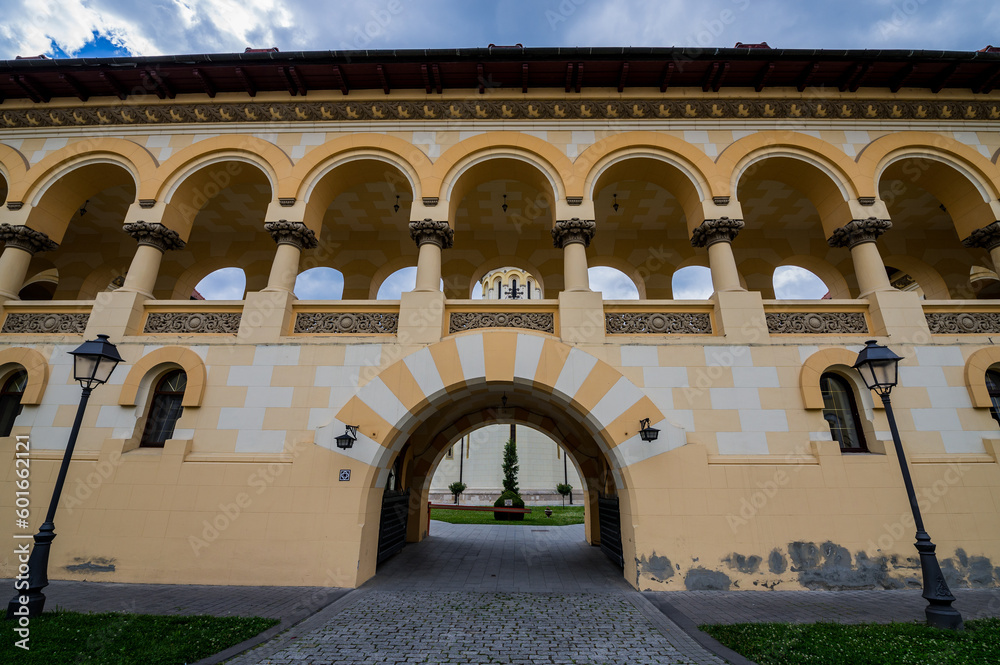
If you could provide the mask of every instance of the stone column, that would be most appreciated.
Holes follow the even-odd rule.
[[[1,224],[0,223],[0,237],[6,244],[0,259],[0,303],[4,300],[18,300],[20,290],[24,282],[31,259],[36,252],[56,250],[59,246],[44,233],[22,225]]]
[[[137,241],[138,247],[129,268],[123,285],[119,291],[137,293],[148,298],[152,298],[163,254],[168,250],[182,249],[186,244],[177,233],[158,222],[149,222],[139,221],[123,225],[124,231]]]
[[[595,234],[597,224],[592,220],[582,220],[578,218],[573,218],[569,220],[558,220],[551,232],[554,246],[563,250],[564,254],[564,292],[590,292],[586,250]]]
[[[265,228],[277,244],[276,253],[272,263],[267,285],[264,291],[284,291],[292,294],[297,276],[301,254],[304,249],[311,249],[316,247],[318,243],[315,233],[302,222],[290,222],[286,220],[265,223]]]
[[[410,236],[416,243],[418,247],[418,256],[416,282],[414,291],[421,292],[439,292],[442,273],[442,250],[453,246],[454,232],[447,222],[427,219],[420,221],[414,221],[409,224]]]
[[[995,221],[987,226],[977,229],[961,242],[966,248],[985,248],[990,252],[991,258],[994,265],[994,271],[1000,273],[1000,221]]]
[[[717,219],[706,219],[692,233],[691,244],[695,247],[708,247],[710,268],[715,292],[746,291],[741,285],[738,271],[731,245],[732,241],[745,226],[744,220],[721,217]]]
[[[890,283],[876,243],[876,239],[892,227],[890,219],[869,218],[853,220],[844,226],[834,230],[832,237],[827,240],[830,247],[848,247],[851,253],[860,292],[859,298],[865,298],[876,292],[895,290]]]

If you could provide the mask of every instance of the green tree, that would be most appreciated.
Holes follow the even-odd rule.
[[[513,439],[508,439],[505,445],[502,468],[503,472],[503,483],[504,491],[513,493],[519,495],[519,490],[517,476],[519,467],[517,454],[516,445]]]

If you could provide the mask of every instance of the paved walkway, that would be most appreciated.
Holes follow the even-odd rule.
[[[504,663],[529,665],[572,663],[717,665],[724,662],[701,646],[626,584],[620,571],[598,549],[585,544],[583,526],[541,527],[486,525],[452,525],[434,521],[429,540],[408,547],[381,566],[373,580],[286,633],[235,660],[232,665],[274,665],[348,663],[353,665],[421,663],[452,664]]]

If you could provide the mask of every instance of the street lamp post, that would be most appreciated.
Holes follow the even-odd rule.
[[[897,382],[897,364],[902,358],[884,346],[878,345],[873,339],[862,349],[854,366],[869,389],[878,393],[883,403],[916,528],[916,548],[919,553],[923,580],[923,596],[928,602],[925,612],[927,625],[940,629],[960,630],[964,627],[961,615],[952,605],[955,600],[948,587],[935,554],[936,547],[925,530],[890,401],[890,392]]]
[[[46,601],[42,589],[48,585],[47,570],[50,548],[56,535],[54,531],[54,518],[86,407],[93,388],[108,381],[113,370],[122,360],[114,344],[108,342],[108,336],[102,334],[95,340],[87,341],[70,353],[74,358],[74,377],[82,386],[82,395],[61,464],[45,519],[34,539],[34,544],[29,557],[27,587],[22,586],[26,583],[19,578],[15,583],[15,595],[8,604],[7,618],[36,617],[42,613]]]

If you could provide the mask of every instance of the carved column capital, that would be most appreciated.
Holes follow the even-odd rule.
[[[990,251],[1000,246],[1000,221],[996,221],[986,226],[975,230],[961,242],[967,248],[984,248]]]
[[[139,222],[128,223],[123,226],[124,231],[134,239],[140,246],[145,245],[154,247],[163,252],[170,250],[185,248],[186,243],[181,240],[177,232],[169,229],[159,222]]]
[[[724,216],[717,219],[706,219],[693,231],[691,241],[692,247],[707,247],[718,242],[731,242],[745,226],[744,220],[732,219]]]
[[[569,220],[558,220],[551,232],[554,246],[561,249],[567,245],[573,243],[579,243],[584,245],[584,247],[589,247],[590,241],[594,237],[596,230],[596,223],[592,220],[582,220],[579,218],[573,218]]]
[[[7,247],[16,247],[32,254],[44,251],[53,251],[59,247],[58,243],[51,240],[45,233],[31,229],[22,225],[11,225],[3,222],[0,226],[0,239],[4,240]]]
[[[416,243],[418,247],[426,243],[432,243],[443,249],[447,249],[453,247],[454,231],[446,221],[435,221],[429,218],[419,221],[410,221],[409,226],[410,236]]]
[[[264,225],[274,241],[279,245],[286,244],[294,246],[301,250],[314,248],[319,244],[314,231],[301,222],[292,222],[285,220],[278,221],[266,222]]]
[[[865,219],[856,219],[841,227],[834,230],[833,235],[827,240],[830,247],[846,247],[850,249],[862,243],[873,242],[892,227],[891,221],[887,219],[880,219],[873,217]]]

